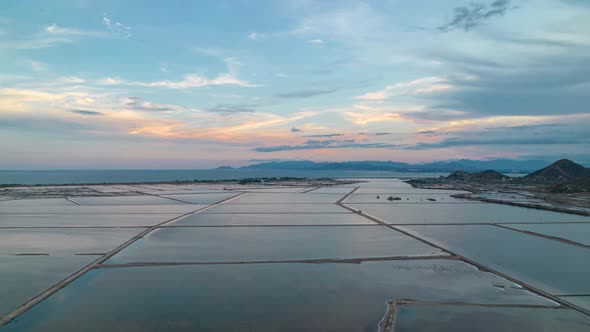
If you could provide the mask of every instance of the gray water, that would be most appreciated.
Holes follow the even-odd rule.
[[[527,229],[576,240],[589,221],[588,217],[495,204],[453,201],[450,197],[451,191],[416,189],[398,179],[379,178],[356,184],[313,190],[308,193],[268,192],[268,188],[253,188],[238,198],[171,222],[138,240],[114,256],[100,269],[94,269],[2,327],[0,331],[230,331],[374,331],[387,311],[386,300],[410,299],[420,301],[423,308],[402,306],[396,318],[396,331],[586,331],[589,318],[571,309],[546,309],[556,304],[496,275],[444,255],[434,243],[556,296],[569,295],[563,299],[584,307],[588,307],[588,248],[501,228],[491,223],[507,223],[509,227],[521,227],[513,223],[535,223]],[[11,287],[0,288],[0,315],[11,311],[96,258],[92,253],[107,252],[144,229],[136,226],[150,226],[205,206],[188,203],[216,202],[236,193],[217,193],[195,186],[198,193],[175,194],[170,185],[147,185],[167,189],[161,196],[73,197],[80,205],[61,199],[30,199],[0,202],[0,227],[22,227],[3,229],[0,238],[0,282]],[[425,243],[393,229],[380,225],[333,203],[356,187],[360,187],[344,203],[394,224],[396,228],[431,241]],[[159,204],[165,197],[176,197],[176,205]],[[396,195],[404,200],[392,202],[382,199],[387,195]],[[560,222],[569,227],[540,227]],[[404,260],[381,260],[391,256],[404,256]],[[480,307],[484,304],[502,304],[502,308]],[[478,304],[455,306],[450,303],[464,302]],[[429,301],[446,301],[446,305],[436,305]],[[543,308],[517,307],[542,304]],[[377,261],[354,261],[360,257]],[[334,258],[350,260],[326,262]],[[134,263],[124,267],[116,264]]]
[[[220,170],[214,169],[210,170],[32,170],[22,171],[8,170],[0,171],[0,184],[24,184],[28,185],[43,184],[81,184],[150,182],[224,180],[251,178],[276,177],[319,178],[340,178],[379,177],[397,178],[420,177],[436,177],[447,173],[407,172],[361,171],[325,171],[303,170],[254,170],[242,169]]]

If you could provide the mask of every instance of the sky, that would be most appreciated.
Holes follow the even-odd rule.
[[[296,160],[331,161],[364,160],[390,160],[419,163],[437,160],[498,158],[590,161],[590,2],[585,0],[521,0],[441,1],[371,0],[359,1],[271,0],[160,1],[118,0],[5,0],[0,2],[0,155],[0,169],[113,169],[208,168],[224,165],[238,166],[265,161]]]

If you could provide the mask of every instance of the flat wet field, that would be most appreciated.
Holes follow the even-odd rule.
[[[590,217],[452,198],[453,191],[417,189],[397,179],[367,179],[360,183],[331,186],[278,186],[259,184],[233,186],[188,184],[110,185],[79,186],[62,197],[0,197],[0,281],[4,286],[0,290],[0,331],[389,331],[590,331],[590,267]]]

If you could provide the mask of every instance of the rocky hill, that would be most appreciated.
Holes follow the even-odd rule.
[[[589,169],[570,160],[566,159],[562,159],[548,166],[523,177],[523,181],[539,183],[561,183],[579,180],[588,179],[590,176],[590,169]]]
[[[590,192],[590,169],[576,163],[570,160],[562,159],[544,168],[529,174],[521,179],[520,182],[527,184],[551,185],[548,190],[553,193],[567,193]]]

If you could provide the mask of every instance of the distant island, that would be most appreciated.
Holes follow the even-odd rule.
[[[503,173],[528,173],[549,166],[551,162],[540,160],[512,160],[508,159],[478,160],[460,159],[462,160],[450,160],[416,164],[392,161],[355,161],[333,162],[293,161],[287,161],[265,162],[241,167],[238,169],[270,170],[307,170],[370,171],[413,172],[436,172],[449,173],[458,170],[462,170],[470,172],[475,172],[489,170],[494,170]],[[230,170],[235,168],[226,165],[216,168],[220,170]]]

